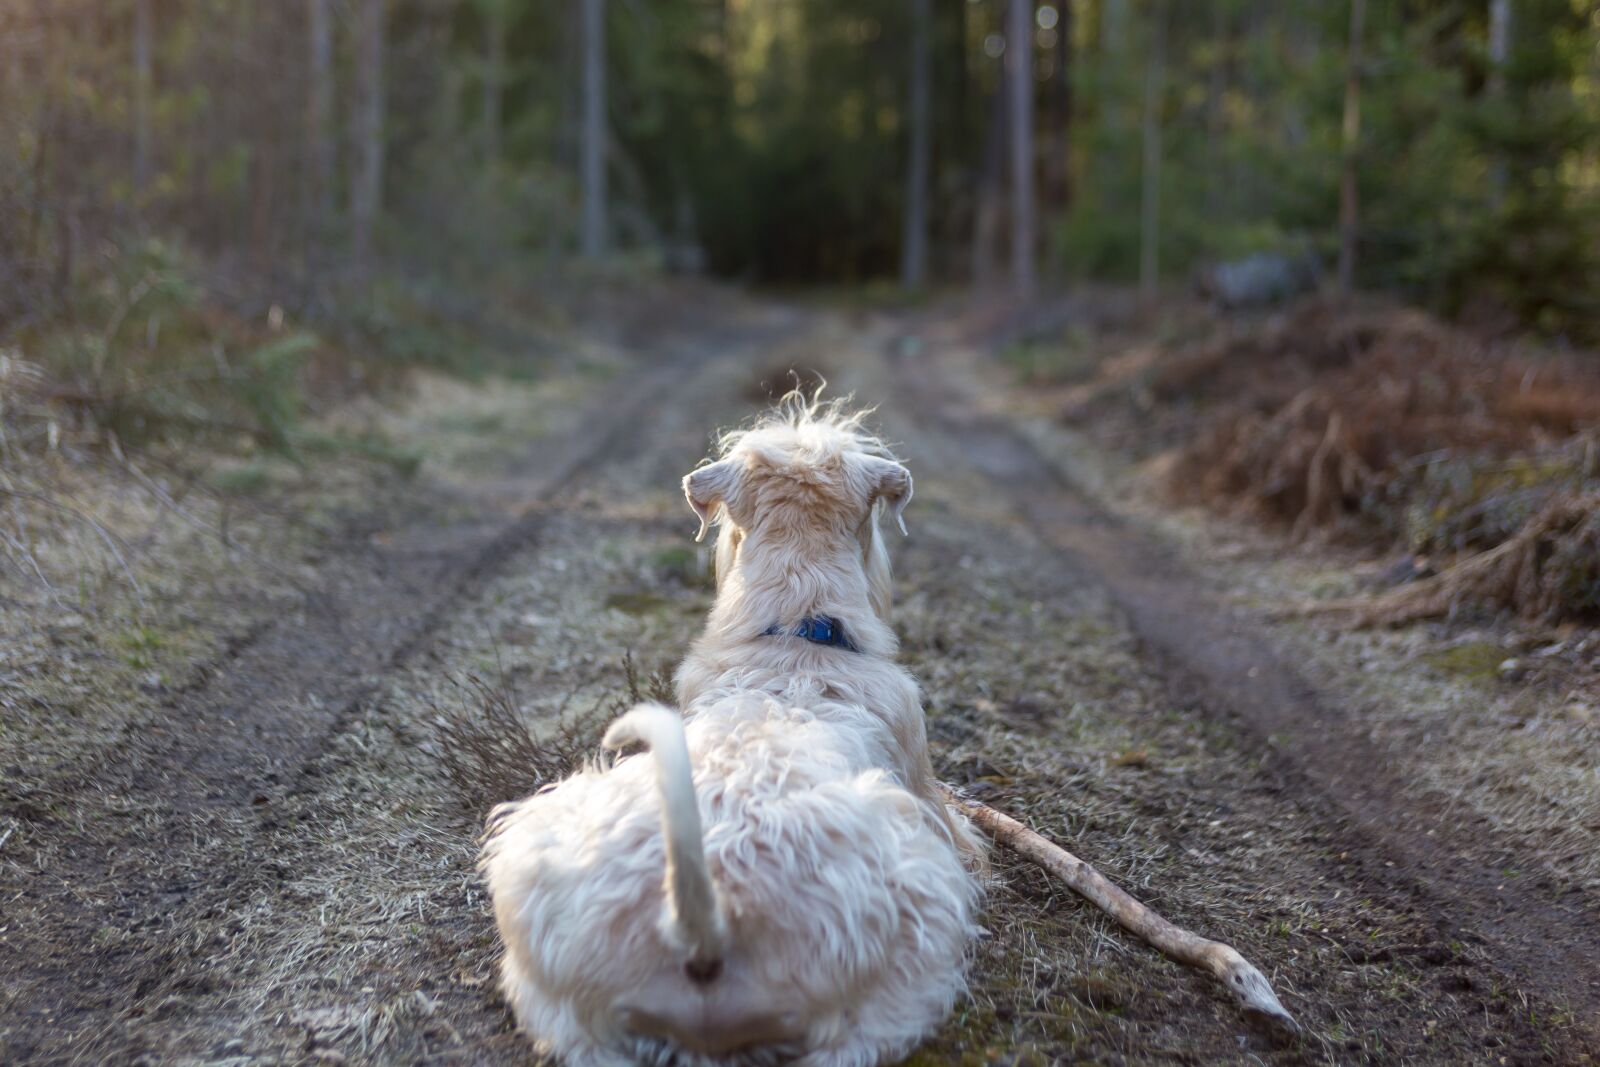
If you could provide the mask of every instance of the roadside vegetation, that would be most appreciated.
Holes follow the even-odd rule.
[[[1491,338],[1382,301],[1343,302],[1313,296],[1281,311],[1222,316],[1198,304],[1171,304],[1153,324],[1107,322],[1098,330],[1032,338],[1006,353],[1014,373],[1032,388],[1048,390],[1055,415],[1148,463],[1171,501],[1251,516],[1297,541],[1323,540],[1392,555],[1386,590],[1369,598],[1319,606],[1365,623],[1392,623],[1478,611],[1505,611],[1548,622],[1600,620],[1600,367],[1591,354],[1522,338]]]

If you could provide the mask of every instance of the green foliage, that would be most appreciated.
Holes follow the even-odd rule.
[[[300,373],[304,363],[319,343],[316,337],[303,333],[294,333],[268,342],[249,352],[242,362],[243,372],[231,380],[233,391],[268,447],[287,450],[291,447],[293,433],[304,405],[300,389]]]
[[[1484,6],[1441,2],[1404,5],[1370,4],[1362,73],[1361,132],[1357,158],[1360,218],[1359,280],[1365,285],[1404,293],[1456,313],[1496,311],[1553,331],[1593,335],[1600,318],[1600,188],[1600,94],[1596,90],[1600,22],[1565,0],[1519,0],[1513,6],[1513,45],[1499,91],[1491,88]],[[1316,248],[1330,264],[1335,253],[1348,7],[1297,0],[1267,8],[1218,0],[1214,4],[1173,6],[1164,94],[1159,98],[1162,153],[1160,258],[1165,274],[1181,277],[1200,263],[1264,249]],[[1061,267],[1077,275],[1125,280],[1136,276],[1140,218],[1142,80],[1151,34],[1147,15],[1118,50],[1103,43],[1087,52],[1079,70],[1081,177],[1075,201],[1054,227],[1052,249]]]
[[[398,445],[380,434],[347,435],[306,432],[297,435],[296,442],[308,452],[337,455],[354,455],[389,467],[403,477],[412,477],[420,470],[425,458],[419,450]]]
[[[908,30],[904,4],[894,0],[808,0],[802,3],[752,3],[736,14],[702,0],[671,0],[646,6],[616,8],[611,37],[619,99],[613,109],[617,132],[661,230],[701,241],[715,270],[775,281],[852,281],[889,272],[898,257]]]

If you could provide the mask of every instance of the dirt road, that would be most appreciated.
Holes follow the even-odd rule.
[[[625,651],[652,668],[678,657],[710,600],[705,561],[676,487],[717,428],[743,418],[787,366],[814,366],[870,403],[918,477],[911,533],[897,557],[904,659],[924,682],[941,773],[1054,835],[1179,921],[1232,941],[1267,972],[1308,1033],[1294,1040],[1255,1027],[1204,982],[1128,939],[1032,871],[1001,860],[968,1003],[914,1063],[1581,1063],[1589,1056],[1593,925],[1562,938],[1548,922],[1592,915],[1592,899],[1552,901],[1523,888],[1515,909],[1470,906],[1478,875],[1432,880],[1424,854],[1370,826],[1403,800],[1374,777],[1354,810],[1300,758],[1304,737],[1275,750],[1260,740],[1278,701],[1229,702],[1258,664],[1233,652],[1200,684],[1186,651],[1219,617],[1194,584],[1156,618],[1146,574],[1118,570],[1069,531],[1111,527],[996,415],[974,422],[963,406],[979,403],[937,356],[937,331],[912,355],[901,323],[815,311],[746,308],[683,316],[676,329],[633,339],[621,372],[507,441],[500,461],[464,474],[444,463],[296,563],[310,569],[298,600],[241,605],[224,636],[169,653],[175,684],[125,708],[62,697],[32,704],[0,754],[0,1061],[54,1063],[527,1062],[493,989],[493,931],[471,867],[483,798],[455,791],[430,753],[438,710],[468,698],[457,683],[471,676],[503,678],[530,720],[549,720],[616,695]],[[105,644],[92,629],[40,651],[36,672]],[[50,692],[40,678],[13,675],[0,692]],[[75,732],[85,744],[45,758],[46,738]],[[1534,934],[1557,977],[1529,967]]]

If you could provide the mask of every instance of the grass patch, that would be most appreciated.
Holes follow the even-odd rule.
[[[1500,665],[1514,654],[1510,651],[1491,642],[1467,642],[1453,647],[1425,652],[1422,657],[1429,666],[1444,675],[1470,681],[1491,681],[1498,678]]]
[[[1095,371],[1099,356],[1086,331],[1078,328],[1071,330],[1064,339],[1048,341],[1032,340],[1022,341],[1006,346],[1000,353],[1001,361],[1011,369],[1020,384],[1055,384],[1085,380]]]
[[[165,644],[165,638],[156,630],[143,626],[138,626],[125,631],[120,638],[120,643],[126,650],[122,658],[128,665],[136,669],[146,669],[154,665],[155,655]]]
[[[617,610],[632,616],[641,616],[661,613],[673,607],[673,601],[657,593],[646,591],[629,591],[609,594],[605,601],[605,608]]]
[[[651,568],[665,580],[674,582],[686,588],[710,591],[714,586],[714,574],[705,557],[698,549],[675,545],[656,551],[650,558]]]
[[[414,477],[420,470],[425,458],[420,450],[397,445],[384,436],[377,434],[353,435],[315,432],[296,435],[295,442],[308,452],[325,455],[353,455],[389,467],[405,478]]]
[[[255,495],[266,491],[272,485],[272,476],[266,465],[262,463],[254,462],[226,468],[212,472],[209,479],[213,488],[222,493],[232,495]]]

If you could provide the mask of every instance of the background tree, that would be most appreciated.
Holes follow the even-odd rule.
[[[911,74],[909,86],[909,144],[906,171],[905,216],[901,270],[902,287],[913,289],[921,287],[925,281],[927,260],[927,203],[931,161],[931,46],[932,20],[929,0],[910,0],[911,16]]]
[[[235,0],[0,0],[0,318],[76,313],[104,263],[97,251],[159,236],[241,291],[331,309],[330,282],[372,277],[551,271],[585,248],[757,282],[840,284],[883,278],[955,284],[1026,273],[1030,248],[1043,286],[1081,278],[1151,285],[1181,281],[1202,264],[1267,249],[1315,256],[1333,276],[1341,251],[1341,200],[1358,191],[1360,258],[1348,258],[1350,281],[1458,313],[1582,334],[1600,318],[1600,10],[1568,0],[1432,0],[1363,6],[1359,152],[1347,152],[1344,125],[1354,0],[1210,0],[1180,4],[1140,0],[872,0],[669,0],[607,5],[601,0],[330,0],[264,4]],[[1162,63],[1145,63],[1163,34]]]
[[[1350,23],[1342,131],[1342,159],[1340,185],[1338,283],[1342,292],[1349,293],[1354,285],[1359,219],[1359,206],[1357,184],[1357,160],[1360,138],[1360,102],[1362,49],[1365,19],[1365,0],[1350,0]]]
[[[335,154],[333,136],[333,35],[329,0],[307,0],[308,59],[307,158],[308,192],[306,198],[307,212],[320,235],[331,224],[333,212]]]
[[[141,200],[148,190],[151,171],[152,134],[153,34],[151,0],[135,0],[133,36],[134,70],[134,153],[133,172],[135,193]]]
[[[1153,0],[1150,42],[1145,64],[1145,82],[1141,124],[1142,155],[1141,160],[1140,258],[1139,282],[1141,294],[1147,299],[1154,296],[1159,279],[1159,264],[1161,204],[1163,97],[1165,82],[1167,15],[1165,0]]]
[[[1021,295],[1031,295],[1035,286],[1035,254],[1037,235],[1035,223],[1034,158],[1034,24],[1034,0],[1010,0],[1005,56],[1011,177],[1011,253],[1013,286]]]
[[[500,162],[502,135],[502,100],[505,78],[507,21],[509,16],[509,0],[483,0],[483,17],[485,29],[482,117],[485,163],[492,168]]]
[[[365,273],[370,266],[374,231],[382,201],[385,154],[385,61],[388,0],[361,0],[361,16],[358,27],[356,108],[353,118],[353,140],[357,147],[358,164],[351,188],[351,212],[354,260],[359,272]]]
[[[583,206],[582,250],[585,256],[595,259],[605,252],[607,240],[607,184],[606,161],[607,133],[605,63],[605,0],[582,0],[583,24],[583,100],[582,171]]]

